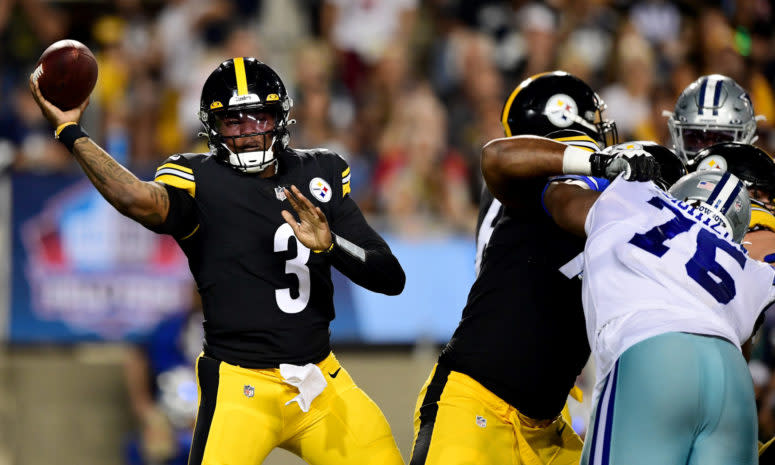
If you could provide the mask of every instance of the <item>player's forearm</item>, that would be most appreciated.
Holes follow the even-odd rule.
[[[389,295],[397,295],[402,292],[405,284],[405,274],[400,264],[387,245],[383,243],[378,245],[369,245],[361,247],[341,237],[337,237],[335,246],[329,254],[331,265],[355,283],[369,290]]]
[[[515,137],[496,139],[490,142],[483,148],[481,160],[481,170],[488,188],[500,201],[508,205],[518,200],[519,191],[515,184],[524,179],[553,176],[563,173],[563,158],[566,145],[549,139],[532,136],[515,136]]]
[[[89,179],[105,199],[121,213],[145,225],[157,225],[163,222],[169,207],[168,195],[164,188],[154,183],[143,182],[120,164],[88,137],[80,137],[74,144],[72,153]]]

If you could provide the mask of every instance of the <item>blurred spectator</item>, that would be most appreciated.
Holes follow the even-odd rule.
[[[321,16],[322,32],[337,52],[338,65],[340,76],[351,92],[357,94],[365,77],[376,63],[381,60],[388,49],[397,45],[406,46],[413,28],[416,14],[417,0],[325,0]]]
[[[130,403],[139,425],[139,432],[131,437],[127,446],[127,465],[186,465],[190,448],[198,400],[195,372],[195,360],[201,350],[203,335],[203,318],[199,293],[193,288],[193,306],[187,311],[164,320],[149,335],[145,341],[129,350],[125,364],[126,380]]]
[[[475,228],[476,211],[469,195],[467,167],[461,154],[447,145],[445,110],[428,85],[422,85],[405,96],[406,104],[398,108],[383,135],[382,148],[374,179],[379,204],[387,214],[387,226],[404,236],[418,237],[442,233],[450,229],[471,234]]]
[[[558,68],[573,74],[589,84],[594,88],[598,88],[605,75],[608,59],[614,47],[616,28],[620,21],[619,16],[608,4],[609,0],[582,0],[584,1],[567,2],[563,11],[563,39],[558,52]]]
[[[559,25],[559,19],[556,12],[544,4],[535,2],[522,7],[518,12],[519,22],[525,43],[524,56],[520,67],[521,75],[524,78],[556,68],[556,53],[558,42],[557,34]]]
[[[617,81],[601,90],[601,96],[608,106],[607,116],[615,121],[621,141],[634,140],[641,127],[648,124],[651,114],[652,97],[654,82],[654,67],[655,63],[652,51],[648,42],[643,39],[635,30],[628,29],[622,36],[617,45],[616,64],[615,62]]]
[[[14,168],[18,170],[45,173],[66,171],[73,167],[72,159],[66,149],[51,137],[51,128],[40,112],[27,87],[20,83],[18,87],[14,88],[8,100],[13,103],[9,111],[0,114],[0,141],[5,140],[13,158]]]

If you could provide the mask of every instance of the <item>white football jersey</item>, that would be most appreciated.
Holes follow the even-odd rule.
[[[667,332],[686,332],[722,337],[739,346],[750,337],[756,320],[762,311],[775,297],[773,282],[775,271],[770,265],[750,259],[743,247],[731,241],[723,226],[711,224],[710,218],[684,203],[673,198],[650,182],[626,182],[620,176],[600,196],[588,213],[585,226],[587,237],[584,254],[583,300],[589,344],[595,354],[598,380],[604,379],[620,355],[637,342]]]

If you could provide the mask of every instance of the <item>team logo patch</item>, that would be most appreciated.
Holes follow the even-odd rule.
[[[476,422],[477,426],[482,427],[480,428],[485,428],[487,424],[487,420],[483,417],[478,415],[476,417]]]
[[[255,391],[254,387],[250,385],[244,385],[243,392],[246,397],[250,398],[254,397]]]
[[[724,157],[717,155],[713,155],[704,159],[697,167],[696,171],[706,171],[716,169],[723,171],[727,171],[728,165]]]
[[[574,121],[574,117],[578,117],[578,107],[574,99],[565,94],[556,94],[549,98],[545,106],[544,114],[551,123],[558,127],[563,128],[569,127]]]
[[[274,188],[274,190],[276,197],[279,201],[283,201],[286,200],[286,196],[284,191],[284,187],[280,186]]]
[[[309,184],[309,188],[312,195],[320,201],[325,203],[330,201],[332,194],[332,190],[329,184],[321,178],[317,177],[311,180]]]

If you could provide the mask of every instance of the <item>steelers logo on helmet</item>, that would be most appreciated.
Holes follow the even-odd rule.
[[[564,128],[568,127],[574,123],[578,118],[578,107],[574,99],[565,94],[555,94],[547,100],[544,113],[548,120],[557,127]]]
[[[310,191],[313,196],[320,201],[325,203],[330,201],[333,193],[331,188],[329,184],[323,179],[319,177],[315,177],[310,181],[309,186]]]
[[[698,164],[696,171],[703,171],[712,170],[716,169],[722,171],[728,171],[728,164],[726,160],[723,156],[717,155],[712,155],[702,159]]]

